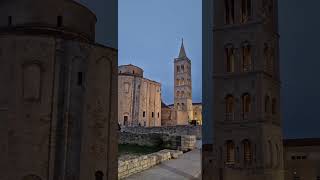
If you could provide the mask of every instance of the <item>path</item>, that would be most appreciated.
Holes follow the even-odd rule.
[[[140,173],[135,174],[125,179],[128,180],[196,180],[201,179],[201,143],[200,141],[196,143],[198,148],[184,154],[177,159],[171,160],[164,162],[163,163],[144,171]]]

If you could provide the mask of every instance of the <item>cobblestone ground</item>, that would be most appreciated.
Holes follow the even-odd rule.
[[[197,148],[192,151],[189,152],[184,154],[177,159],[167,161],[161,164],[140,173],[131,176],[125,179],[128,180],[192,180],[201,179],[201,141],[197,141]]]

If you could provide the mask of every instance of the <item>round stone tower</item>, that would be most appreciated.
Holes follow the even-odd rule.
[[[117,160],[116,156],[117,148],[117,132],[117,121],[114,112],[117,107],[110,106],[111,102],[117,103],[117,50],[96,44],[95,39],[95,32],[96,16],[87,8],[72,0],[1,0],[0,5],[0,126],[0,180],[60,180],[64,179],[85,180],[99,178],[103,180],[117,178]]]

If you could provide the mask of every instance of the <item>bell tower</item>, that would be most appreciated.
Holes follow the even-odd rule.
[[[216,159],[214,166],[213,174],[214,179],[225,180],[254,180],[258,179],[269,180],[283,180],[283,155],[282,134],[280,110],[280,89],[279,66],[279,42],[278,25],[277,0],[214,0],[214,20],[213,35],[214,39],[213,56],[213,82],[214,104],[212,108],[214,120],[214,152]]]
[[[193,120],[192,101],[192,91],[191,70],[191,61],[187,56],[185,51],[183,39],[182,38],[182,42],[178,58],[175,58],[174,63],[174,106],[176,113],[176,124],[179,125],[185,125],[189,123],[189,121]]]

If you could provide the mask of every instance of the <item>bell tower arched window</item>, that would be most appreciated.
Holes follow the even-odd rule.
[[[251,10],[252,12],[251,5],[252,7],[251,3],[251,0],[241,0],[241,23],[244,23],[248,21],[251,16]]]
[[[271,110],[272,108],[272,114],[275,115],[277,111],[276,110],[277,105],[276,104],[277,102],[275,98],[273,98],[272,101],[272,105]]]
[[[252,50],[251,46],[247,43],[245,43],[242,47],[242,72],[247,72],[252,70]]]
[[[227,47],[225,49],[226,62],[227,68],[227,72],[234,72],[235,62],[235,51],[233,47],[231,46]]]
[[[225,100],[226,108],[225,106],[226,110],[226,120],[229,121],[234,119],[234,97],[232,95],[228,95],[229,96],[226,96]]]
[[[225,24],[233,24],[234,22],[234,0],[225,0]]]
[[[233,141],[230,140],[226,142],[226,163],[227,165],[231,165],[235,164],[235,145]]]
[[[251,111],[251,98],[249,94],[248,93],[244,93],[246,94],[243,94],[242,99],[242,109],[243,119],[247,119],[248,117],[248,115]]]
[[[265,113],[269,113],[270,111],[270,98],[267,94],[265,97],[265,106],[264,104],[265,109]]]
[[[245,164],[250,164],[252,160],[252,149],[251,144],[249,140],[245,140],[242,142],[243,146],[243,154],[244,152],[243,156]]]

